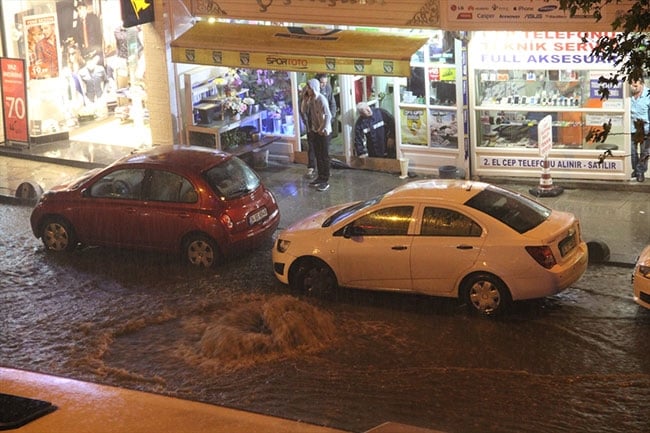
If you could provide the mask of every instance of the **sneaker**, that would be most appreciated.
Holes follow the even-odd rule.
[[[316,172],[314,168],[309,168],[305,174],[304,177],[306,179],[315,179],[316,175]]]
[[[637,172],[635,171],[633,171],[631,175],[631,178],[636,178],[637,176]]]
[[[318,184],[316,187],[317,190],[322,192],[328,190],[330,185],[326,182],[324,183]]]
[[[310,187],[316,187],[321,184],[325,182],[321,179],[317,178],[308,183]]]
[[[639,172],[641,173],[637,173],[636,181],[637,180],[639,182],[644,182],[645,178],[645,176],[643,172]]]

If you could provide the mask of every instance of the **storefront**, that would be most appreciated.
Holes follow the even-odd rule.
[[[328,74],[336,95],[338,109],[331,155],[353,167],[399,172],[401,160],[408,160],[409,169],[420,174],[441,175],[441,168],[451,168],[464,177],[538,177],[541,161],[537,135],[539,121],[551,117],[553,142],[548,157],[553,176],[581,179],[624,180],[629,171],[630,144],[627,90],[624,85],[611,90],[610,99],[602,101],[598,93],[598,77],[615,69],[589,57],[589,45],[580,44],[581,33],[566,29],[593,28],[593,41],[608,25],[585,16],[566,17],[553,4],[537,8],[523,0],[505,11],[486,0],[477,0],[470,11],[451,1],[375,2],[260,2],[177,0],[157,3],[155,23],[127,30],[121,27],[120,4],[114,0],[19,0],[2,3],[5,57],[25,59],[30,144],[45,143],[63,138],[138,146],[144,142],[200,144],[220,148],[235,147],[257,138],[276,157],[306,164],[305,142],[298,114],[299,88],[317,72]],[[394,151],[383,157],[358,158],[355,140],[358,102],[385,110],[394,119],[396,132]],[[30,33],[49,25],[54,28],[58,41],[52,68],[36,58],[36,49],[30,43]],[[82,36],[81,8],[100,18],[98,37]],[[234,96],[247,106],[237,120],[222,109],[226,96]],[[146,43],[148,62],[153,65],[144,77],[143,34],[151,37]],[[80,73],[90,65],[96,74]],[[605,21],[616,11],[605,9]],[[115,136],[126,125],[126,134]],[[98,78],[104,85],[92,85]]]
[[[573,32],[473,32],[468,48],[470,85],[472,161],[473,173],[479,176],[535,177],[539,175],[543,161],[538,140],[538,124],[549,115],[552,127],[552,148],[546,157],[553,177],[576,179],[628,180],[630,171],[630,128],[627,90],[622,84],[610,89],[609,99],[602,100],[599,91],[599,77],[615,73],[613,67],[590,55],[590,42],[583,43],[580,38],[585,37],[592,42],[605,33]]]
[[[616,72],[615,67],[590,55],[600,36],[612,35],[611,24],[621,11],[630,7],[624,1],[602,5],[600,21],[595,21],[592,15],[578,11],[573,15],[561,10],[559,1],[535,2],[514,0],[504,5],[488,0],[475,0],[470,7],[450,0],[441,2],[443,29],[469,32],[468,53],[468,87],[470,130],[470,173],[472,177],[542,177],[613,181],[630,180],[630,131],[628,89],[624,83],[610,89],[609,99],[600,99],[598,78]],[[542,121],[551,128],[539,127]]]
[[[4,57],[24,60],[26,99],[27,137],[24,143],[4,142],[5,145],[37,146],[68,139],[136,147],[152,143],[147,125],[146,95],[144,83],[144,62],[142,36],[138,27],[122,28],[120,1],[111,0],[15,0],[1,3]]]
[[[466,103],[461,92],[465,78],[461,64],[463,48],[461,41],[442,31],[383,31],[376,29],[335,29],[246,25],[203,20],[197,23],[189,30],[172,42],[172,60],[178,63],[178,83],[185,131],[182,135],[187,143],[226,148],[239,142],[236,129],[257,132],[273,141],[270,147],[273,156],[306,163],[305,144],[297,108],[299,89],[317,72],[328,74],[336,94],[338,110],[331,153],[353,167],[399,171],[399,158],[409,158],[412,168],[422,172],[437,173],[438,167],[446,165],[462,166],[467,146]],[[391,151],[380,157],[358,158],[359,134],[355,127],[358,116],[356,107],[359,102],[366,102],[394,121],[397,135]],[[220,108],[233,94],[252,103],[253,108],[235,121]]]

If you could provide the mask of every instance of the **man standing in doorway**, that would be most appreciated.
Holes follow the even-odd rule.
[[[632,79],[630,82],[631,105],[630,103],[631,133],[632,137],[631,144],[631,148],[632,178],[636,177],[637,182],[643,182],[645,179],[645,172],[647,171],[648,149],[648,138],[650,131],[650,91],[645,88],[643,77],[639,79]]]
[[[331,121],[332,117],[327,99],[320,91],[320,84],[318,79],[310,79],[305,87],[301,104],[301,112],[307,131],[307,140],[310,149],[313,149],[316,161],[317,177],[309,184],[319,191],[325,191],[329,188],[330,166],[329,150],[331,129]]]
[[[330,138],[336,136],[337,121],[336,117],[337,109],[337,105],[333,94],[333,90],[328,78],[327,74],[320,73],[315,75],[315,79],[319,80],[321,94],[326,97],[332,118],[332,134]],[[312,180],[316,178],[317,175],[316,170],[316,157],[313,146],[308,146],[308,156],[307,173],[305,174],[305,178]]]

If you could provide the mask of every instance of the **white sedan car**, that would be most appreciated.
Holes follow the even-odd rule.
[[[650,245],[643,249],[636,262],[632,279],[633,283],[634,297],[635,302],[644,307],[650,310]]]
[[[279,280],[295,289],[310,292],[330,292],[340,286],[364,289],[398,291],[459,298],[482,315],[493,315],[505,310],[511,301],[539,298],[555,294],[577,281],[585,271],[588,263],[588,248],[582,237],[579,221],[573,214],[554,210],[520,194],[486,183],[458,180],[425,180],[411,182],[370,200],[331,207],[293,224],[279,234],[272,252],[274,272]]]

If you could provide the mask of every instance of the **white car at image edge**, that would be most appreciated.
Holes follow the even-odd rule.
[[[632,278],[635,302],[644,307],[650,310],[650,245],[644,248],[637,259],[634,269]]]
[[[487,183],[459,180],[423,180],[408,183],[367,201],[344,204],[325,209],[291,225],[279,233],[272,252],[274,272],[279,280],[296,290],[319,293],[331,292],[339,286],[363,289],[397,291],[458,298],[482,315],[495,315],[505,310],[512,301],[540,298],[555,294],[570,286],[582,276],[588,265],[588,248],[582,237],[579,221],[573,214],[551,209],[526,196]]]

